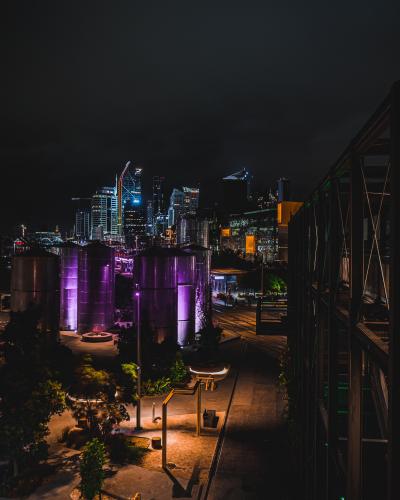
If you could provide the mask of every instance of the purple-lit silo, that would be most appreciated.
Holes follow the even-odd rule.
[[[115,292],[114,269],[114,249],[99,242],[95,241],[79,249],[79,267],[78,290],[78,329],[79,333],[89,332],[91,331],[98,332],[106,330],[114,324],[114,298]]]
[[[50,332],[58,334],[59,328],[59,309],[60,305],[59,288],[59,257],[54,254],[38,248],[35,248],[21,254],[15,255],[12,260],[11,289],[11,309],[13,312],[24,311],[33,306],[38,306],[41,312],[39,324],[40,330],[44,332]]]
[[[135,258],[134,273],[134,282],[139,285],[140,293],[141,326],[155,334],[156,341],[161,342],[167,338],[172,338],[181,344],[187,343],[187,339],[194,329],[194,295],[193,290],[195,263],[194,256],[185,253],[175,248],[152,247],[143,251]]]
[[[60,257],[60,329],[76,331],[78,327],[78,286],[79,252],[80,246],[72,242],[68,242],[58,246],[58,253]]]
[[[177,256],[177,338],[178,344],[182,346],[188,344],[190,337],[194,334],[195,324],[195,282],[196,258],[194,254],[180,251],[181,255]]]
[[[195,331],[196,333],[206,326],[210,319],[211,311],[210,279],[211,257],[211,251],[207,248],[194,244],[183,247],[182,250],[195,255],[196,260],[195,283]]]

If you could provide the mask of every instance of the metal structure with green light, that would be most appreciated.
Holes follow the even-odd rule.
[[[345,500],[400,499],[400,476],[394,467],[400,460],[400,254],[400,82],[395,82],[388,96],[344,152],[289,224],[289,248],[288,311],[290,330],[288,338],[294,390],[289,394],[294,418],[300,430],[297,461],[299,466],[301,497],[308,500]]]

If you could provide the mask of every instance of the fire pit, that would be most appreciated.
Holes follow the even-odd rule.
[[[90,333],[86,333],[82,334],[82,341],[85,342],[97,343],[104,342],[112,341],[114,336],[110,333],[104,332],[88,332]]]

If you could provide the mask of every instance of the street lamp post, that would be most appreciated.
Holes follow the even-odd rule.
[[[137,372],[137,394],[136,419],[136,429],[141,431],[141,339],[140,304],[140,295],[139,286],[137,283],[136,288],[136,293],[135,291],[137,310],[136,318],[137,326]]]

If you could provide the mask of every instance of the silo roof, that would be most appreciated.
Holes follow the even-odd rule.
[[[139,253],[139,256],[148,257],[164,257],[183,256],[187,256],[187,253],[175,247],[169,247],[153,246],[146,249]]]

